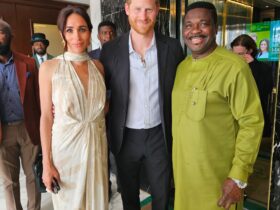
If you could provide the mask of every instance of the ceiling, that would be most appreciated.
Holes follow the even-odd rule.
[[[280,7],[280,0],[254,0],[253,3],[254,7],[256,7],[262,9],[269,9],[277,7]]]

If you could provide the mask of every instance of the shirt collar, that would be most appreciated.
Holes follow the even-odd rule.
[[[14,58],[12,53],[11,52],[11,56],[10,56],[5,64],[1,63],[0,64],[1,65],[5,66],[13,63],[14,62]]]
[[[41,56],[36,53],[37,59],[40,60],[40,58],[43,58],[45,62],[47,59],[47,52],[45,55]]]
[[[136,53],[134,49],[133,48],[131,37],[131,32],[130,30],[129,37],[129,54],[134,53]],[[155,40],[155,31],[153,34],[153,37],[150,45],[148,49],[147,50],[147,51],[153,47],[154,47],[156,43]]]
[[[8,59],[7,64],[11,64],[14,60],[13,54],[10,55],[12,56]]]

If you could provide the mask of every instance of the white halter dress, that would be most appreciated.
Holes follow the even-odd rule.
[[[61,181],[60,185],[61,189],[58,194],[52,194],[53,205],[55,210],[108,210],[108,176],[107,153],[107,143],[105,129],[104,107],[106,94],[106,90],[103,77],[100,73],[95,65],[86,53],[77,55],[67,52],[55,58],[60,60],[58,68],[55,71],[52,80],[52,98],[55,109],[54,123],[52,129],[52,155],[54,164],[60,173]],[[71,62],[72,61],[84,61],[87,60],[89,77],[88,84],[88,94],[86,95],[84,88]]]

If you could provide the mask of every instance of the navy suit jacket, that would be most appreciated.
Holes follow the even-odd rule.
[[[100,48],[96,48],[98,49],[93,50],[88,53],[91,58],[94,59],[99,60],[100,56],[101,49]]]
[[[37,69],[39,70],[40,64],[36,55],[35,53],[32,57],[35,59]],[[53,58],[55,57],[49,54],[47,54],[47,60],[49,60]]]
[[[107,119],[108,131],[108,138],[111,151],[116,155],[119,153],[122,145],[127,114],[128,107],[129,89],[130,66],[129,61],[129,33],[127,33],[122,36],[118,37],[112,41],[108,42],[103,45],[100,57],[100,60],[104,66],[105,72],[105,78],[107,89],[111,91],[111,95],[109,101],[109,111]],[[178,40],[161,35],[156,35],[156,42],[158,58],[159,84],[159,93],[160,113],[162,125],[166,146],[168,153],[171,153],[172,138],[171,133],[171,94],[175,77],[177,66],[184,58],[182,48]]]

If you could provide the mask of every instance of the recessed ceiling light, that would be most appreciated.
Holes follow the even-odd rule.
[[[267,6],[266,4],[265,8],[269,8],[268,4]]]

